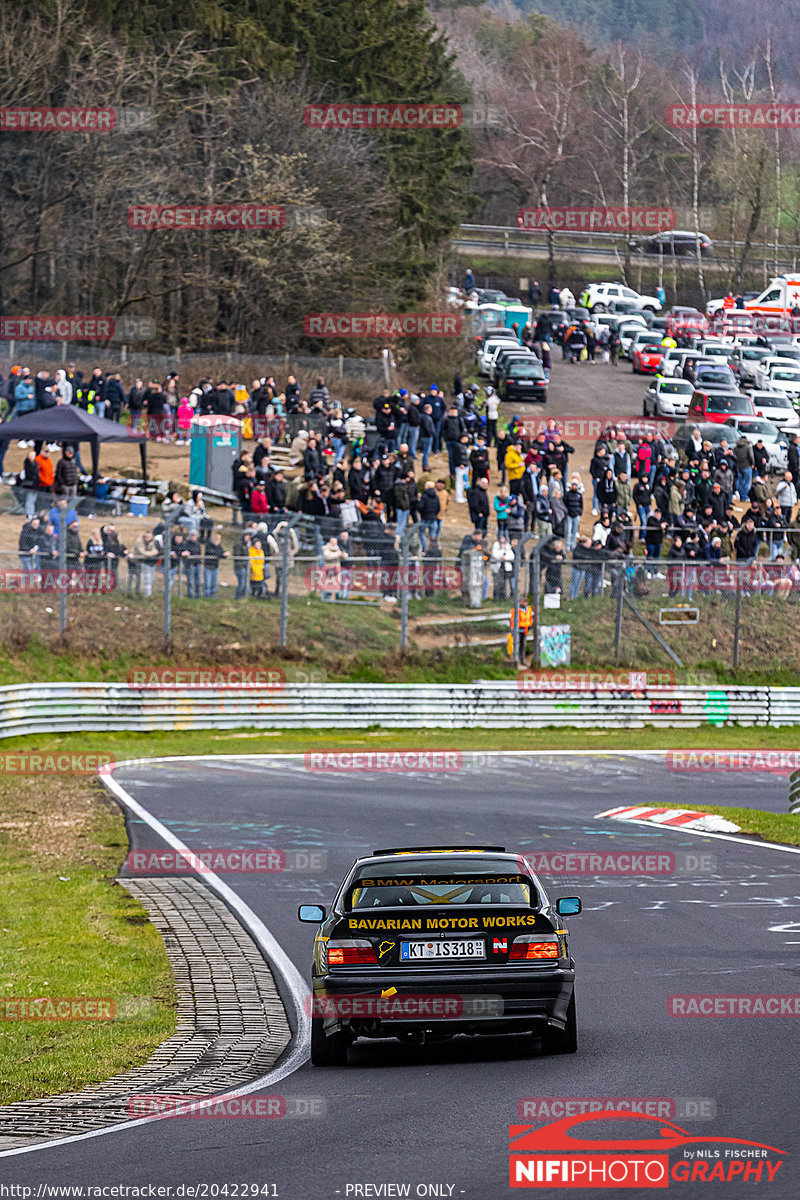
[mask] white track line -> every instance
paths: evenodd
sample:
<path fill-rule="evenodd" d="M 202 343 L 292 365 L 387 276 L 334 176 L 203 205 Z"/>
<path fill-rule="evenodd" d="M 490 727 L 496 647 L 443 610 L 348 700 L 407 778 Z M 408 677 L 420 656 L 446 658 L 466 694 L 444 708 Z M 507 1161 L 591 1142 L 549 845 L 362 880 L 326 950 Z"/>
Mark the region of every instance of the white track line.
<path fill-rule="evenodd" d="M 203 871 L 201 880 L 222 898 L 236 914 L 241 924 L 250 932 L 272 967 L 279 971 L 290 993 L 297 1024 L 289 1052 L 280 1066 L 248 1084 L 222 1093 L 226 1096 L 237 1097 L 269 1088 L 304 1065 L 309 1056 L 310 1019 L 305 1009 L 305 998 L 310 994 L 308 986 L 297 968 L 262 921 L 234 891 L 213 872 Z M 130 1129 L 142 1125 L 169 1118 L 173 1114 L 160 1114 L 114 1124 L 101 1129 L 21 1147 L 0 1151 L 0 1158 L 31 1153 Z M 101 773 L 102 782 L 117 798 L 124 807 L 144 821 L 168 844 L 178 851 L 190 851 L 188 847 L 161 822 L 140 804 L 108 773 Z M 214 1096 L 195 1102 L 196 1106 L 215 1103 Z"/>

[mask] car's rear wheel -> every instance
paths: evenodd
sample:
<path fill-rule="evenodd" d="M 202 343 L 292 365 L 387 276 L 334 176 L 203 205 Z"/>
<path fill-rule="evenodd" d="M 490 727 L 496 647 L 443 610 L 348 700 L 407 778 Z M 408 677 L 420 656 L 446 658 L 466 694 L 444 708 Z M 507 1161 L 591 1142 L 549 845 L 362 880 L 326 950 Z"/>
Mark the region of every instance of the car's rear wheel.
<path fill-rule="evenodd" d="M 646 417 L 649 415 L 648 409 L 647 402 L 645 399 L 643 402 L 643 416 Z"/>
<path fill-rule="evenodd" d="M 598 303 L 593 306 L 591 310 L 592 314 L 601 314 L 606 312 L 606 307 L 603 303 Z"/>
<path fill-rule="evenodd" d="M 655 307 L 646 304 L 643 308 L 643 312 L 649 312 L 655 315 L 656 311 Z"/>
<path fill-rule="evenodd" d="M 324 1067 L 346 1066 L 347 1062 L 347 1053 L 349 1042 L 348 1035 L 341 1031 L 326 1036 L 322 1017 L 312 1017 L 311 1026 L 311 1061 L 313 1066 Z"/>
<path fill-rule="evenodd" d="M 575 1053 L 577 1049 L 577 1027 L 575 994 L 573 989 L 567 1012 L 567 1020 L 564 1030 L 548 1029 L 542 1037 L 542 1052 L 546 1054 L 560 1054 Z"/>

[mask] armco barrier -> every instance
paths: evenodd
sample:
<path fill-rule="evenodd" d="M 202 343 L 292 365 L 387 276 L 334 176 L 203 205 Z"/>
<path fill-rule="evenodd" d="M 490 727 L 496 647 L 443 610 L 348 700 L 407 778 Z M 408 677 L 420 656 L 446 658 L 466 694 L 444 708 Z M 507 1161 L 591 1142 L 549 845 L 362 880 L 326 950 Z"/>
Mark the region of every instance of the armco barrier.
<path fill-rule="evenodd" d="M 317 684 L 289 684 L 281 689 L 144 689 L 122 683 L 54 683 L 0 687 L 0 737 L 38 733 L 101 730 L 178 730 L 245 727 L 289 729 L 306 728 L 354 729 L 375 725 L 392 728 L 538 728 L 552 726 L 633 728 L 648 725 L 670 727 L 800 725 L 800 688 L 696 687 L 659 688 L 640 692 L 525 692 L 513 681 L 467 685 Z"/>

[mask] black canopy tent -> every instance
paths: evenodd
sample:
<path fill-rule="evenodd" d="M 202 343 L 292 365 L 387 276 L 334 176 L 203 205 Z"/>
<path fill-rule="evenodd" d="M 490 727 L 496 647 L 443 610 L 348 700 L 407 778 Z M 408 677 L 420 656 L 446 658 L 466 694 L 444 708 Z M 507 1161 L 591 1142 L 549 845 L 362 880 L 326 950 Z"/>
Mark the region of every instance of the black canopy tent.
<path fill-rule="evenodd" d="M 139 442 L 143 479 L 147 480 L 146 446 L 147 440 L 145 431 L 136 431 L 125 425 L 93 415 L 72 405 L 59 405 L 48 409 L 38 410 L 0 423 L 0 443 L 15 440 L 78 443 L 88 441 L 91 445 L 93 482 L 96 483 L 99 473 L 99 445 L 103 442 Z"/>

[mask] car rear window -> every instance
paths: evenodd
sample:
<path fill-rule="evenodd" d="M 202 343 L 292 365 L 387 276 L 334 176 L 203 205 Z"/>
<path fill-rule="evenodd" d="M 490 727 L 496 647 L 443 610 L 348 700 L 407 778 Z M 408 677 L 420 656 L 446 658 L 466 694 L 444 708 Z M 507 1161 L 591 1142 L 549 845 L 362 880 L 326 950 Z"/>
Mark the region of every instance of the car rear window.
<path fill-rule="evenodd" d="M 752 412 L 752 402 L 747 396 L 719 395 L 709 395 L 707 398 L 706 411 L 715 413 L 748 414 Z"/>
<path fill-rule="evenodd" d="M 428 875 L 406 874 L 399 870 L 396 875 L 381 877 L 367 876 L 357 880 L 350 887 L 346 908 L 350 911 L 379 908 L 400 907 L 409 908 L 451 905 L 495 905 L 519 907 L 530 907 L 532 896 L 537 903 L 538 897 L 529 879 L 516 873 L 479 873 L 462 876 L 451 876 L 444 873 Z"/>

